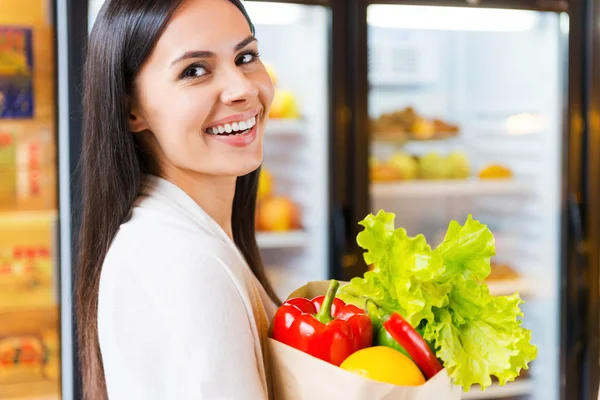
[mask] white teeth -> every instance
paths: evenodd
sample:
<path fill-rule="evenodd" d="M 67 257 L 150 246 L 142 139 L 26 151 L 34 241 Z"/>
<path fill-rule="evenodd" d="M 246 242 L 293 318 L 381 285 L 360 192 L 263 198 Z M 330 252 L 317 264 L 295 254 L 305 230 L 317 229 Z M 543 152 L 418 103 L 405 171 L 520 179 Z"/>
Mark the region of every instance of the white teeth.
<path fill-rule="evenodd" d="M 230 124 L 219 125 L 207 129 L 207 133 L 216 134 L 221 134 L 226 133 L 230 134 L 233 132 L 234 135 L 240 134 L 253 127 L 256 125 L 256 117 L 252 117 L 244 121 L 234 122 Z"/>

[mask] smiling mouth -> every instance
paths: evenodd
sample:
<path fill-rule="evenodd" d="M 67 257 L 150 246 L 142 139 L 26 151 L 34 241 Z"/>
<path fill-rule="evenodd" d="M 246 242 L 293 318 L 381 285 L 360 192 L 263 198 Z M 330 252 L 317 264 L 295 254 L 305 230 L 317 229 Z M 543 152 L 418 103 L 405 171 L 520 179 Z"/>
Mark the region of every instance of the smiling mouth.
<path fill-rule="evenodd" d="M 257 120 L 258 114 L 246 120 L 210 127 L 205 130 L 205 133 L 212 135 L 225 136 L 230 136 L 243 135 L 249 133 L 256 124 Z"/>

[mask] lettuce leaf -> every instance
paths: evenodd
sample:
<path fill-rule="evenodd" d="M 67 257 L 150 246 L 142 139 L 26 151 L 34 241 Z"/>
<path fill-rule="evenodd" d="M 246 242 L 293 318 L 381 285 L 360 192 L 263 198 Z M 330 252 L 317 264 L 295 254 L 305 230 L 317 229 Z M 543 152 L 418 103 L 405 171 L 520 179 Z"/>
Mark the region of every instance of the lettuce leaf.
<path fill-rule="evenodd" d="M 531 332 L 522 327 L 522 313 L 519 307 L 523 302 L 518 294 L 493 297 L 484 281 L 490 272 L 490 260 L 495 254 L 495 243 L 493 235 L 489 229 L 470 215 L 464 225 L 452 220 L 442 243 L 433 251 L 422 234 L 410 238 L 404 229 L 394 227 L 395 215 L 381 211 L 375 216 L 370 214 L 360 223 L 365 229 L 357 236 L 357 242 L 365 251 L 364 256 L 366 263 L 374 265 L 374 270 L 366 273 L 363 278 L 355 278 L 339 290 L 338 295 L 344 301 L 366 308 L 365 300 L 370 299 L 385 310 L 399 312 L 413 327 L 418 328 L 443 364 L 455 384 L 467 390 L 474 384 L 480 384 L 483 390 L 492 383 L 491 376 L 496 376 L 502 385 L 515 379 L 537 355 L 537 349 L 531 342 Z"/>

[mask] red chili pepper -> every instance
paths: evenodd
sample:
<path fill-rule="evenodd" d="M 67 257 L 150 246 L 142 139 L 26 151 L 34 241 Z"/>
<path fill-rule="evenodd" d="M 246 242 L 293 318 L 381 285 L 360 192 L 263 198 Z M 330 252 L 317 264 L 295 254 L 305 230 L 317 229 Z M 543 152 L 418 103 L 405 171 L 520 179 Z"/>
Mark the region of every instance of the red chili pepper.
<path fill-rule="evenodd" d="M 383 323 L 384 327 L 390 334 L 408 353 L 424 374 L 426 379 L 430 379 L 443 369 L 443 367 L 431 349 L 419 333 L 406 321 L 402 317 L 399 313 L 395 312 Z"/>
<path fill-rule="evenodd" d="M 351 354 L 372 344 L 373 327 L 370 319 L 361 308 L 351 305 L 347 305 L 340 299 L 334 298 L 340 283 L 332 279 L 326 296 L 317 296 L 311 300 L 304 298 L 293 298 L 286 301 L 279 307 L 273 320 L 272 335 L 274 339 L 338 366 Z"/>

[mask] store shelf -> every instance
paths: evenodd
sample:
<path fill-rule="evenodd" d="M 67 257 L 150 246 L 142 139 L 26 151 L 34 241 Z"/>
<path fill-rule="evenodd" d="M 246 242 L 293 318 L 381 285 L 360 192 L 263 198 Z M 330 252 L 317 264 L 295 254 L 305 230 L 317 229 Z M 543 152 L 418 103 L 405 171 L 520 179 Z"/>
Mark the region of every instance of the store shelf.
<path fill-rule="evenodd" d="M 58 217 L 58 210 L 50 210 L 28 211 L 8 211 L 0 210 L 0 222 L 26 222 L 30 221 L 53 220 Z"/>
<path fill-rule="evenodd" d="M 305 121 L 301 119 L 268 119 L 266 127 L 266 135 L 279 136 L 293 136 L 304 135 L 306 131 Z"/>
<path fill-rule="evenodd" d="M 257 240 L 259 248 L 265 249 L 284 248 L 305 247 L 308 243 L 309 238 L 307 233 L 303 231 L 293 231 L 289 232 L 261 232 L 257 233 Z"/>
<path fill-rule="evenodd" d="M 522 396 L 530 394 L 533 392 L 534 386 L 533 381 L 528 379 L 523 379 L 508 383 L 504 386 L 502 386 L 495 384 L 487 388 L 485 391 L 481 391 L 478 386 L 472 386 L 470 391 L 462 394 L 462 399 L 465 400 L 488 399 L 500 399 L 504 398 Z"/>
<path fill-rule="evenodd" d="M 371 196 L 379 199 L 388 198 L 457 197 L 477 196 L 478 195 L 489 196 L 512 195 L 520 195 L 526 193 L 527 190 L 525 186 L 514 180 L 485 180 L 487 181 L 472 179 L 474 180 L 443 180 L 437 181 L 429 180 L 425 181 L 383 182 L 371 183 Z"/>
<path fill-rule="evenodd" d="M 1 386 L 0 396 L 0 400 L 60 400 L 60 382 L 48 380 L 49 381 L 36 381 L 23 383 L 5 384 Z"/>
<path fill-rule="evenodd" d="M 491 280 L 486 281 L 491 294 L 495 296 L 500 296 L 511 295 L 518 291 L 521 297 L 527 296 L 531 296 L 535 294 L 535 288 L 532 282 L 525 278 L 518 278 L 514 279 Z"/>

